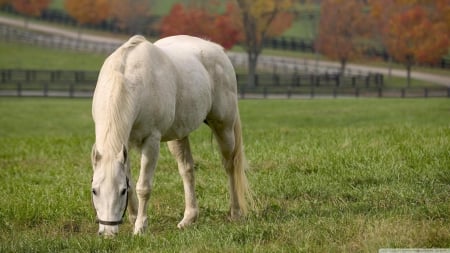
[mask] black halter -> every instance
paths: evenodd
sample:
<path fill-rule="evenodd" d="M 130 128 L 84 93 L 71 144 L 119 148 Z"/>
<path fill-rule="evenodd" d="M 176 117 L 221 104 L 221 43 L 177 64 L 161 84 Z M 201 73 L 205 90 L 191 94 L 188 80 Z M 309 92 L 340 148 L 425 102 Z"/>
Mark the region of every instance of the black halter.
<path fill-rule="evenodd" d="M 123 219 L 125 215 L 127 209 L 128 203 L 128 191 L 130 187 L 129 183 L 129 179 L 130 178 L 126 177 L 127 190 L 126 197 L 125 208 L 124 208 L 122 216 L 120 220 L 116 221 L 106 221 L 98 219 L 97 214 L 96 217 L 96 223 L 102 224 L 103 225 L 112 226 L 119 225 L 123 223 Z M 92 198 L 91 201 L 94 207 L 94 211 L 95 209 L 96 211 L 94 203 Z"/>

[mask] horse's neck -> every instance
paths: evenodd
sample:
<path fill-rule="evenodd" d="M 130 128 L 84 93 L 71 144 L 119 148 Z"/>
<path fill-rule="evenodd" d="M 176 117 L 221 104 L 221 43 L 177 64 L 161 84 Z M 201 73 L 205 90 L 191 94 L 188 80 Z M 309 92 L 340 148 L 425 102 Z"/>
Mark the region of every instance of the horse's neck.
<path fill-rule="evenodd" d="M 121 151 L 123 146 L 128 146 L 128 134 L 124 131 L 118 131 L 118 129 L 115 129 L 115 126 L 110 126 L 105 131 L 101 131 L 97 132 L 95 141 L 97 149 L 100 153 L 105 155 L 112 156 L 116 156 Z"/>
<path fill-rule="evenodd" d="M 131 92 L 128 89 L 126 81 L 122 73 L 115 71 L 105 71 L 110 75 L 102 75 L 96 87 L 96 94 L 94 94 L 93 111 L 93 115 L 95 120 L 96 144 L 104 152 L 112 152 L 114 155 L 119 153 L 124 145 L 128 144 L 129 136 L 134 119 L 135 110 Z"/>

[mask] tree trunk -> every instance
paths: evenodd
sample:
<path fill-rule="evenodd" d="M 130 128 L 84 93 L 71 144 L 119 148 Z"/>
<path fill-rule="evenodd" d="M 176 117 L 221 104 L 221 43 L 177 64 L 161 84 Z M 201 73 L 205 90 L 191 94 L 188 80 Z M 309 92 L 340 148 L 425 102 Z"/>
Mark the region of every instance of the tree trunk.
<path fill-rule="evenodd" d="M 410 88 L 411 84 L 411 71 L 412 65 L 409 63 L 408 62 L 406 66 L 407 70 L 407 87 Z"/>
<path fill-rule="evenodd" d="M 258 53 L 249 51 L 248 54 L 248 74 L 247 85 L 249 88 L 253 88 L 256 87 L 256 71 L 257 65 Z"/>
<path fill-rule="evenodd" d="M 341 65 L 340 70 L 340 74 L 342 77 L 345 73 L 345 71 L 347 60 L 348 59 L 343 58 L 340 60 Z"/>
<path fill-rule="evenodd" d="M 414 59 L 412 55 L 409 55 L 405 58 L 407 59 L 406 63 L 407 75 L 407 87 L 409 88 L 411 85 L 411 71 L 413 63 L 413 59 Z"/>

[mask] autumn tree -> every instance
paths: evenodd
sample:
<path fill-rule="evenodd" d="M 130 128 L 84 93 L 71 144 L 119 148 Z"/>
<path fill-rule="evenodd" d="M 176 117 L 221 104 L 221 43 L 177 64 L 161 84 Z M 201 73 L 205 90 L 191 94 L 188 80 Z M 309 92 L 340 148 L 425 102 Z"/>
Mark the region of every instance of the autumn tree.
<path fill-rule="evenodd" d="M 28 17 L 35 17 L 40 16 L 43 10 L 47 8 L 50 2 L 50 0 L 13 0 L 15 1 L 11 1 L 12 7 L 18 12 L 24 15 L 25 15 L 25 26 L 29 25 L 28 24 Z"/>
<path fill-rule="evenodd" d="M 449 21 L 450 11 L 450 0 L 427 1 L 423 0 L 401 0 L 395 1 L 379 0 L 371 2 L 372 8 L 372 15 L 378 22 L 382 42 L 393 59 L 405 65 L 407 72 L 407 85 L 410 86 L 411 78 L 411 69 L 416 64 L 435 64 L 447 53 L 450 45 L 450 25 Z"/>
<path fill-rule="evenodd" d="M 102 22 L 109 18 L 110 14 L 111 5 L 110 0 L 65 0 L 65 8 L 69 15 L 73 17 L 77 21 L 78 25 L 93 24 L 97 24 Z M 79 36 L 81 36 L 81 30 L 79 26 Z"/>
<path fill-rule="evenodd" d="M 8 4 L 13 0 L 0 0 L 0 7 L 2 7 L 4 5 Z"/>
<path fill-rule="evenodd" d="M 164 17 L 160 25 L 160 31 L 162 37 L 174 35 L 183 34 L 206 38 L 217 43 L 221 44 L 224 48 L 228 49 L 237 43 L 242 36 L 239 28 L 241 27 L 237 24 L 233 18 L 233 13 L 236 13 L 235 8 L 232 4 L 228 4 L 224 13 L 215 13 L 210 10 L 208 6 L 198 6 L 194 5 L 186 8 L 183 4 L 178 3 L 173 6 L 169 14 Z"/>
<path fill-rule="evenodd" d="M 148 0 L 112 0 L 110 14 L 111 18 L 115 19 L 119 28 L 127 30 L 131 33 L 143 33 L 147 25 L 147 21 L 150 14 L 150 8 Z"/>
<path fill-rule="evenodd" d="M 366 15 L 364 11 L 365 3 L 360 0 L 323 0 L 321 7 L 321 14 L 318 38 L 316 42 L 316 49 L 321 53 L 333 60 L 337 60 L 341 63 L 340 73 L 343 74 L 345 70 L 346 65 L 349 61 L 359 57 L 362 49 L 361 45 L 361 41 L 368 32 L 370 28 Z"/>
<path fill-rule="evenodd" d="M 240 9 L 240 14 L 244 35 L 243 47 L 247 53 L 248 59 L 248 85 L 251 87 L 255 86 L 255 77 L 258 58 L 263 49 L 263 41 L 268 37 L 281 34 L 292 24 L 292 17 L 288 13 L 289 9 L 292 5 L 292 0 L 236 0 Z M 278 25 L 276 28 L 274 24 Z"/>
<path fill-rule="evenodd" d="M 416 6 L 403 12 L 393 15 L 385 29 L 386 39 L 385 44 L 390 55 L 397 61 L 405 64 L 407 71 L 407 83 L 410 87 L 410 74 L 412 66 L 417 63 L 428 63 L 432 64 L 436 63 L 448 52 L 449 42 L 449 37 L 445 23 L 433 23 L 428 16 L 426 11 L 421 6 Z"/>

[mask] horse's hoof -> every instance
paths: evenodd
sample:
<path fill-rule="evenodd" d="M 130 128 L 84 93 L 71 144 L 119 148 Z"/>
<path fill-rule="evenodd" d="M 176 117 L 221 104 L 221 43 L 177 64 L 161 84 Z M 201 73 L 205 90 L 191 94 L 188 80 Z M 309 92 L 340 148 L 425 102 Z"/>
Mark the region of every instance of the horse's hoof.
<path fill-rule="evenodd" d="M 189 226 L 197 221 L 198 215 L 198 209 L 194 209 L 188 212 L 185 212 L 184 218 L 179 222 L 177 226 L 179 229 L 183 229 Z"/>
<path fill-rule="evenodd" d="M 242 211 L 239 209 L 231 209 L 230 212 L 229 220 L 232 221 L 238 221 L 242 219 L 243 215 Z"/>
<path fill-rule="evenodd" d="M 147 218 L 143 219 L 145 220 L 141 220 L 137 219 L 135 224 L 134 231 L 133 235 L 142 235 L 144 234 L 147 227 Z"/>

